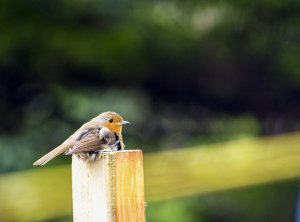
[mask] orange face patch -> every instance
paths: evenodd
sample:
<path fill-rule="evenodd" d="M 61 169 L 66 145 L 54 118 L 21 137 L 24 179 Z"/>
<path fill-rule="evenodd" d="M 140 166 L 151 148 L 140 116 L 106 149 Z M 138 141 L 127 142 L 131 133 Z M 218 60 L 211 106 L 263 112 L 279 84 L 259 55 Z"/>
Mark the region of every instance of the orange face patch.
<path fill-rule="evenodd" d="M 107 121 L 103 125 L 112 131 L 116 133 L 121 134 L 122 130 L 122 125 L 117 124 L 120 123 L 124 120 L 123 119 L 122 117 L 118 115 L 115 115 L 111 114 L 113 115 L 108 115 Z"/>

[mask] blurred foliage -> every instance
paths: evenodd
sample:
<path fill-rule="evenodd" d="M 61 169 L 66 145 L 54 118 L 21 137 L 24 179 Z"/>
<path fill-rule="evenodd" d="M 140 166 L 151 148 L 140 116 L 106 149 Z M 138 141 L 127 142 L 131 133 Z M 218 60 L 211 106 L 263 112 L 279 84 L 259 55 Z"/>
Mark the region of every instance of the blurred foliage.
<path fill-rule="evenodd" d="M 275 218 L 271 221 L 288 221 L 291 216 L 291 209 L 278 217 L 274 212 L 262 214 L 264 207 L 260 202 L 261 193 L 248 194 L 248 203 L 242 203 L 240 208 L 237 200 L 231 199 L 228 193 L 217 203 L 213 196 L 203 202 L 203 198 L 196 198 L 195 195 L 266 183 L 297 178 L 299 177 L 300 158 L 298 145 L 300 140 L 300 135 L 298 133 L 289 135 L 259 139 L 246 139 L 211 145 L 199 148 L 183 149 L 146 154 L 144 160 L 145 188 L 147 206 L 147 214 L 150 221 L 213 221 L 218 218 L 227 221 L 237 221 L 241 218 L 245 221 L 264 221 L 263 218 Z M 61 166 L 4 175 L 0 176 L 0 194 L 1 198 L 0 209 L 1 221 L 23 221 L 44 220 L 66 216 L 71 214 L 71 189 L 70 166 Z M 289 202 L 289 206 L 294 205 L 296 197 L 296 183 L 287 183 L 289 197 L 283 196 L 277 197 L 273 191 L 268 191 L 272 198 L 279 199 L 278 203 L 267 199 L 263 202 L 273 202 L 270 209 L 275 212 L 279 211 L 287 199 L 294 201 Z M 194 195 L 194 198 L 187 199 L 183 202 L 177 200 L 170 202 L 165 200 Z M 253 207 L 251 215 L 243 216 L 243 211 L 248 211 Z M 281 193 L 287 194 L 287 192 L 280 190 Z M 164 202 L 155 204 L 158 200 Z M 212 198 L 213 204 L 208 201 Z"/>
<path fill-rule="evenodd" d="M 293 0 L 239 1 L 235 0 L 219 1 L 173 1 L 167 0 L 143 1 L 102 1 L 88 0 L 36 1 L 1 0 L 0 8 L 0 172 L 4 173 L 31 168 L 32 162 L 65 139 L 85 121 L 104 111 L 110 110 L 117 111 L 133 124 L 124 130 L 125 142 L 128 148 L 142 148 L 146 153 L 183 147 L 195 146 L 237 139 L 290 132 L 300 130 L 299 114 L 300 110 L 300 68 L 298 64 L 300 56 L 300 44 L 299 40 L 300 28 L 300 2 Z M 67 158 L 58 158 L 53 164 L 65 163 Z M 185 208 L 179 202 L 174 203 L 174 209 Z M 271 197 L 274 202 L 282 201 L 275 197 Z M 206 209 L 201 217 L 205 221 L 210 221 L 204 217 Z M 268 212 L 268 206 L 261 207 Z M 289 211 L 286 206 L 282 211 Z M 257 198 L 257 205 L 261 201 Z"/>
<path fill-rule="evenodd" d="M 217 193 L 189 198 L 184 198 L 168 200 L 159 202 L 149 203 L 147 209 L 147 213 L 149 221 L 154 222 L 158 222 L 162 221 L 167 222 L 180 222 L 182 221 L 191 222 L 198 221 L 196 222 L 231 221 L 236 222 L 243 221 L 247 222 L 260 221 L 272 221 L 276 222 L 293 221 L 295 210 L 295 206 L 298 184 L 297 182 L 283 182 L 270 185 L 259 186 Z M 281 201 L 277 201 L 273 202 L 275 198 Z M 268 205 L 269 210 L 265 210 Z"/>
<path fill-rule="evenodd" d="M 300 108 L 298 103 L 300 78 L 297 62 L 299 57 L 299 3 L 295 1 L 255 1 L 250 3 L 237 1 L 212 1 L 208 3 L 204 1 L 141 1 L 137 2 L 125 1 L 96 1 L 92 0 L 80 1 L 62 1 L 40 2 L 35 0 L 24 2 L 3 0 L 1 4 L 0 70 L 1 72 L 0 113 L 7 118 L 1 120 L 1 129 L 3 133 L 20 132 L 25 120 L 24 107 L 32 101 L 46 96 L 47 100 L 37 102 L 41 106 L 50 106 L 47 112 L 49 117 L 72 118 L 72 114 L 66 113 L 56 89 L 60 86 L 78 95 L 85 89 L 88 97 L 99 94 L 106 88 L 134 89 L 138 94 L 146 94 L 146 102 L 150 108 L 148 115 L 141 113 L 145 119 L 156 117 L 150 114 L 168 116 L 170 110 L 179 116 L 186 115 L 192 119 L 203 120 L 222 113 L 253 115 L 263 123 L 263 133 L 274 133 L 299 129 L 299 122 L 295 123 Z M 19 120 L 19 124 L 13 124 L 15 117 Z M 156 133 L 152 138 L 156 138 L 160 134 Z M 116 91 L 116 96 L 123 97 Z M 104 108 L 108 106 L 99 102 Z M 85 120 L 86 116 L 80 118 Z"/>

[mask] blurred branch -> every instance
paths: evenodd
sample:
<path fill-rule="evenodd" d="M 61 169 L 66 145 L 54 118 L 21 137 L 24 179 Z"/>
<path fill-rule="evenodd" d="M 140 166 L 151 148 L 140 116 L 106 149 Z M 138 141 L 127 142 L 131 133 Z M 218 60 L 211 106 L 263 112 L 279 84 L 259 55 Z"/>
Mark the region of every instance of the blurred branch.
<path fill-rule="evenodd" d="M 299 147 L 300 141 L 300 133 L 294 133 L 280 136 L 255 139 L 246 139 L 212 145 L 161 152 L 145 155 L 145 179 L 146 199 L 148 202 L 218 191 L 283 180 L 291 179 L 300 177 L 300 151 Z M 71 189 L 70 166 L 62 166 L 34 170 L 6 175 L 0 176 L 0 195 L 1 199 L 0 206 L 1 221 L 27 221 L 40 220 L 64 216 L 71 214 Z"/>
<path fill-rule="evenodd" d="M 149 154 L 145 158 L 146 201 L 157 201 L 170 198 L 186 196 L 218 191 L 266 183 L 300 177 L 300 151 L 299 147 L 300 139 L 300 133 L 262 138 L 244 139 L 195 148 Z"/>

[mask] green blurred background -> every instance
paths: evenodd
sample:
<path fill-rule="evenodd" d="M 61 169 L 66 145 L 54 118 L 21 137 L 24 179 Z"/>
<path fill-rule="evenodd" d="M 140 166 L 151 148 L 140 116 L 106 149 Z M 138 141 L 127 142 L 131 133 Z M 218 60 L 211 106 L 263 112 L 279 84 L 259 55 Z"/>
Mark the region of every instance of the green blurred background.
<path fill-rule="evenodd" d="M 77 0 L 29 1 L 2 0 L 0 6 L 0 174 L 32 169 L 32 163 L 42 155 L 59 144 L 84 122 L 104 111 L 111 110 L 119 113 L 133 124 L 124 130 L 124 139 L 128 149 L 141 148 L 147 153 L 259 136 L 280 134 L 300 130 L 300 64 L 300 2 L 295 0 L 211 1 L 177 1 Z M 199 221 L 208 222 L 293 221 L 296 205 L 298 184 L 295 180 L 225 192 L 174 199 L 153 203 L 147 207 L 147 221 Z M 60 157 L 50 163 L 48 167 L 70 162 L 70 158 Z M 71 217 L 57 218 L 50 221 L 72 221 Z"/>

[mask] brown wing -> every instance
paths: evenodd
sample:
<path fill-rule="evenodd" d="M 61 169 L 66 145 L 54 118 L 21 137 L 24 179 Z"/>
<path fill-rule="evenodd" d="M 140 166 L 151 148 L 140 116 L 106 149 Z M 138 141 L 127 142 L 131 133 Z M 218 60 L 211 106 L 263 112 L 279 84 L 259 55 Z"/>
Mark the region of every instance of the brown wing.
<path fill-rule="evenodd" d="M 79 153 L 84 153 L 94 151 L 101 149 L 101 143 L 99 139 L 99 130 L 97 129 L 89 131 L 85 134 L 80 136 L 79 140 L 76 141 L 74 145 L 66 154 L 69 155 Z"/>
<path fill-rule="evenodd" d="M 99 116 L 84 124 L 74 133 L 59 146 L 49 152 L 34 163 L 33 165 L 43 165 L 45 164 L 57 156 L 63 153 L 69 154 L 69 150 L 73 148 L 75 145 L 75 150 L 79 149 L 95 149 L 96 145 L 94 144 L 99 141 L 99 139 L 95 140 L 95 135 L 94 137 L 90 135 L 90 137 L 82 141 L 82 140 L 85 136 L 89 135 L 89 133 L 95 131 L 94 133 L 96 133 L 98 138 L 99 133 L 98 135 L 96 132 L 101 126 L 101 117 L 100 119 Z M 79 142 L 78 141 L 82 142 L 82 144 L 75 144 Z"/>
<path fill-rule="evenodd" d="M 100 128 L 102 129 L 89 129 L 85 131 L 82 131 L 74 145 L 66 154 L 67 155 L 75 154 L 80 153 L 85 153 L 93 151 L 96 151 L 104 149 L 118 150 L 119 143 L 118 138 L 116 135 L 107 128 L 105 127 Z"/>

